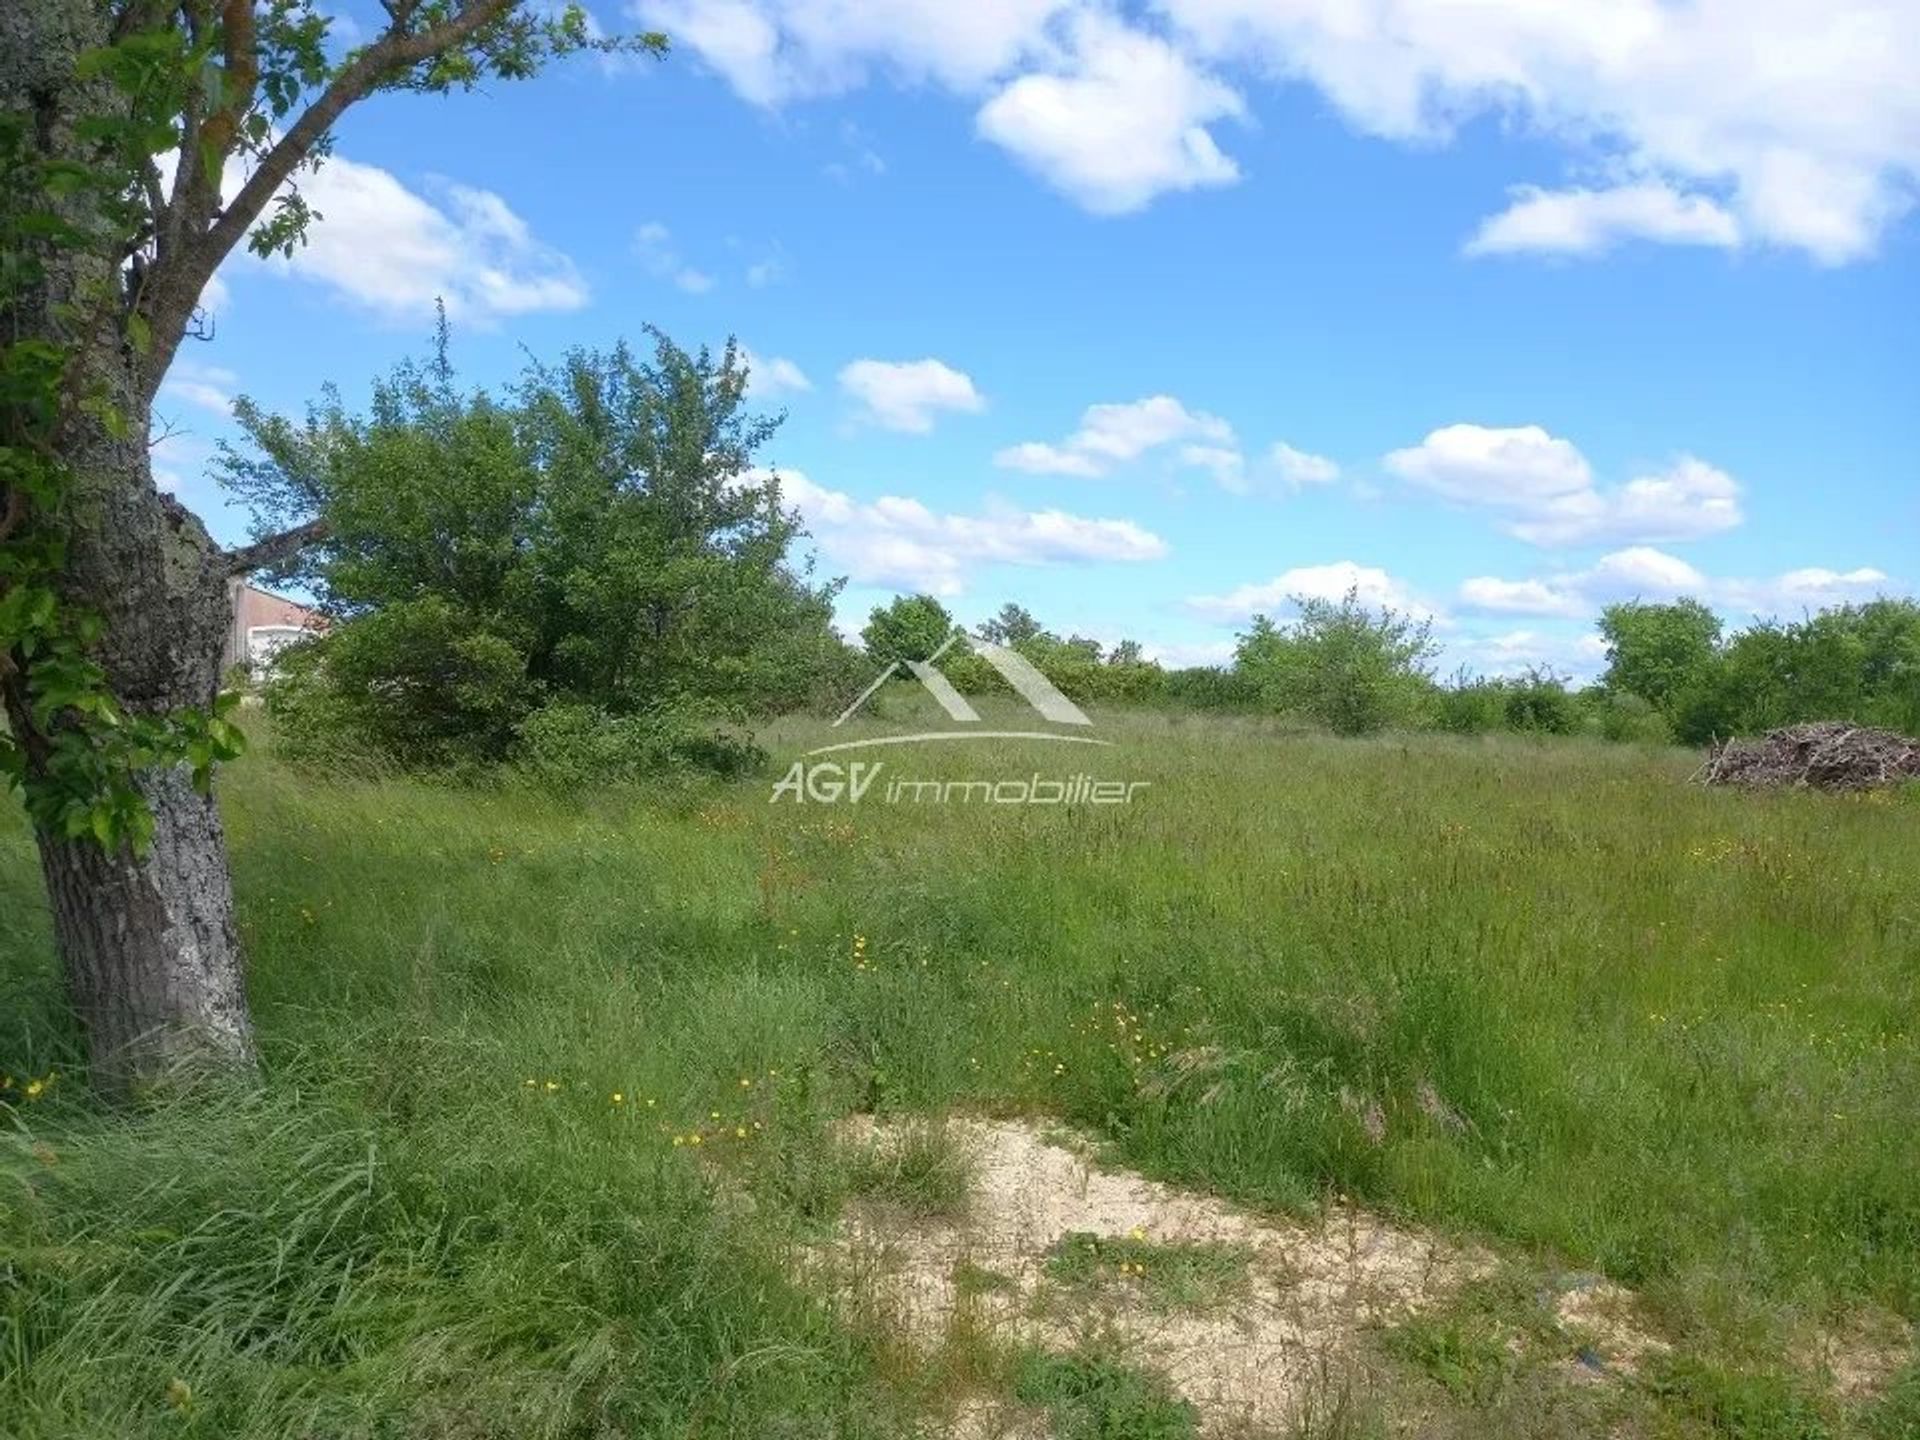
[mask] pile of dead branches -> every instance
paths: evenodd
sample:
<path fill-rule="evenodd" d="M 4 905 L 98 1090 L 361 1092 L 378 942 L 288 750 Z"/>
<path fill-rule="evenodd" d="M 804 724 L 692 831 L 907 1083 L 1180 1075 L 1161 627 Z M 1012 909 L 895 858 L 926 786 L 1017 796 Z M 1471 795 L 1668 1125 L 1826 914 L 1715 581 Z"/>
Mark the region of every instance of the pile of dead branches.
<path fill-rule="evenodd" d="M 1809 787 L 1832 791 L 1860 791 L 1920 780 L 1920 741 L 1891 731 L 1837 722 L 1815 722 L 1776 729 L 1756 738 L 1731 740 L 1715 746 L 1695 778 L 1702 783 L 1758 788 Z"/>

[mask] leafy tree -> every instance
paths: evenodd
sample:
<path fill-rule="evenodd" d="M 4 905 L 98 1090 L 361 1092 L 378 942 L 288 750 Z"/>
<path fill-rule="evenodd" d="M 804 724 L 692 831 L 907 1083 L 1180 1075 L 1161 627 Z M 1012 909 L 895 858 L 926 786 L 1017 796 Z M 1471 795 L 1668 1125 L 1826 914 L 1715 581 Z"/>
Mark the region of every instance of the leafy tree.
<path fill-rule="evenodd" d="M 1007 602 L 995 615 L 979 627 L 980 637 L 990 642 L 1013 647 L 1018 647 L 1042 634 L 1042 626 L 1031 613 L 1017 603 Z"/>
<path fill-rule="evenodd" d="M 336 625 L 281 664 L 288 673 L 269 690 L 287 743 L 325 754 L 342 746 L 412 764 L 492 763 L 518 756 L 528 735 L 577 735 L 586 724 L 631 740 L 656 762 L 669 754 L 658 742 L 676 726 L 796 707 L 842 648 L 830 625 L 834 586 L 813 586 L 789 564 L 798 521 L 780 506 L 777 481 L 756 478 L 753 457 L 778 423 L 744 412 L 745 371 L 737 351 L 686 353 L 657 331 L 648 361 L 621 346 L 607 353 L 575 352 L 558 367 L 533 366 L 506 400 L 455 389 L 443 322 L 431 365 L 405 365 L 376 387 L 368 417 L 349 416 L 335 392 L 299 426 L 242 401 L 235 412 L 249 445 L 221 447 L 221 477 L 274 530 L 311 514 L 326 517 L 327 534 L 286 569 L 320 593 Z M 546 706 L 565 707 L 567 725 L 525 727 Z M 593 752 L 617 760 L 619 746 L 606 739 Z"/>
<path fill-rule="evenodd" d="M 954 619 L 940 602 L 929 594 L 899 596 L 887 605 L 874 608 L 862 633 L 863 644 L 870 659 L 882 665 L 905 661 L 925 661 L 946 643 L 954 630 Z"/>
<path fill-rule="evenodd" d="M 1564 679 L 1547 667 L 1535 666 L 1506 683 L 1504 701 L 1504 720 L 1506 728 L 1520 732 L 1546 734 L 1570 734 L 1577 726 L 1576 706 Z"/>
<path fill-rule="evenodd" d="M 1602 685 L 1593 685 L 1582 690 L 1576 698 L 1582 729 L 1608 741 L 1654 745 L 1671 744 L 1675 737 L 1668 719 L 1640 696 L 1625 692 L 1613 691 Z"/>
<path fill-rule="evenodd" d="M 1508 717 L 1507 703 L 1508 683 L 1498 678 L 1474 675 L 1462 666 L 1447 683 L 1437 688 L 1432 716 L 1438 729 L 1454 734 L 1475 736 L 1505 729 Z"/>
<path fill-rule="evenodd" d="M 328 16 L 311 0 L 6 0 L 0 13 L 0 689 L 10 737 L 0 744 L 0 769 L 23 788 L 36 828 L 63 969 L 99 1083 L 117 1089 L 162 1077 L 186 1061 L 251 1066 L 254 1051 L 233 921 L 225 844 L 209 785 L 211 768 L 239 739 L 215 709 L 231 579 L 291 553 L 318 532 L 303 528 L 224 552 L 192 515 L 153 484 L 148 448 L 151 404 L 181 343 L 196 330 L 200 294 L 241 239 L 262 255 L 298 245 L 311 215 L 290 180 L 325 157 L 336 121 L 369 94 L 393 91 L 440 93 L 533 74 L 552 56 L 616 43 L 592 39 L 585 11 L 517 0 L 387 0 L 385 28 L 336 60 L 327 51 Z"/>
<path fill-rule="evenodd" d="M 1920 605 L 1910 600 L 1884 598 L 1865 603 L 1832 608 L 1791 623 L 1760 622 L 1734 635 L 1695 682 L 1677 697 L 1671 709 L 1678 737 L 1690 743 L 1815 719 L 1850 720 L 1920 733 Z"/>
<path fill-rule="evenodd" d="M 1722 631 L 1721 620 L 1701 602 L 1688 598 L 1669 603 L 1623 602 L 1605 607 L 1597 625 L 1607 644 L 1608 665 L 1602 680 L 1611 689 L 1638 695 L 1663 711 L 1671 711 L 1679 696 L 1705 680 L 1717 654 Z"/>
<path fill-rule="evenodd" d="M 1124 641 L 1108 656 L 1097 640 L 1077 635 L 1063 640 L 1020 606 L 1009 604 L 981 627 L 981 635 L 989 641 L 1011 645 L 1069 698 L 1079 702 L 1113 700 L 1140 702 L 1164 695 L 1166 674 L 1158 665 L 1145 659 L 1138 642 Z M 960 644 L 941 665 L 954 685 L 965 694 L 1004 693 L 1010 689 L 990 664 Z"/>
<path fill-rule="evenodd" d="M 1370 610 L 1352 589 L 1338 602 L 1305 596 L 1293 598 L 1300 614 L 1292 624 L 1283 628 L 1264 615 L 1255 616 L 1250 629 L 1239 638 L 1234 665 L 1266 707 L 1307 716 L 1343 736 L 1365 734 L 1411 718 L 1430 679 L 1427 663 L 1435 653 L 1430 624 L 1389 609 Z"/>

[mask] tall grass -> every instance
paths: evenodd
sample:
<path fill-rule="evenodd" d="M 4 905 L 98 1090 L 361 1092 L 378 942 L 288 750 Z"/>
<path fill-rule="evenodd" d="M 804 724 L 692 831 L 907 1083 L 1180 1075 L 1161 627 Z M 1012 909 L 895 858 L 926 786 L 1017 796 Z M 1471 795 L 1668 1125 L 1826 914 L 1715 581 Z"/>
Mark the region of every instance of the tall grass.
<path fill-rule="evenodd" d="M 1037 1110 L 1088 1125 L 1145 1170 L 1282 1210 L 1340 1195 L 1640 1286 L 1684 1348 L 1732 1365 L 1765 1365 L 1850 1308 L 1920 1309 L 1920 1050 L 1912 1033 L 1920 975 L 1920 811 L 1907 803 L 1692 790 L 1686 754 L 1562 741 L 1328 740 L 1234 718 L 1098 716 L 1112 749 L 979 744 L 869 754 L 891 775 L 1050 775 L 1068 768 L 1151 782 L 1131 806 L 769 805 L 767 780 L 575 801 L 294 774 L 260 754 L 232 768 L 224 791 L 268 1082 L 262 1093 L 121 1118 L 98 1113 L 75 1086 L 28 842 L 17 817 L 0 823 L 0 1069 L 67 1077 L 11 1114 L 0 1165 L 0 1423 L 24 1434 L 498 1435 L 903 1434 L 912 1401 L 885 1346 L 794 1285 L 782 1251 L 828 1219 L 849 1181 L 831 1122 L 849 1111 Z M 788 724 L 766 736 L 779 768 L 825 732 Z"/>

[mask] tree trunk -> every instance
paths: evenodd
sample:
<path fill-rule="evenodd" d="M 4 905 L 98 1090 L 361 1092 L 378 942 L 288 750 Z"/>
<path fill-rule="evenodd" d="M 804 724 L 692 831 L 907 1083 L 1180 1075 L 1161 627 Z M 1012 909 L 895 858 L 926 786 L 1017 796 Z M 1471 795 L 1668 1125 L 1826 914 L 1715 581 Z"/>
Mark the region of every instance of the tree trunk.
<path fill-rule="evenodd" d="M 215 802 L 194 792 L 183 771 L 148 776 L 141 786 L 157 823 L 148 854 L 109 853 L 93 842 L 40 837 L 40 849 L 60 955 L 72 1004 L 86 1032 L 93 1078 L 108 1093 L 127 1094 L 211 1061 L 231 1066 L 251 1064 L 253 1047 L 240 959 L 232 924 L 226 848 Z"/>
<path fill-rule="evenodd" d="M 147 852 L 105 851 L 95 840 L 38 836 L 58 950 L 72 1005 L 86 1036 L 94 1078 L 110 1094 L 140 1089 L 201 1061 L 247 1068 L 255 1059 L 241 963 L 233 925 L 227 852 L 217 804 L 194 790 L 185 766 L 147 772 L 137 781 L 156 822 Z M 96 655 L 119 702 L 132 715 L 210 706 L 217 693 L 230 613 L 224 559 L 198 520 L 152 484 L 141 413 L 128 441 L 90 432 L 73 451 L 76 523 L 70 526 L 67 595 L 105 621 Z"/>
<path fill-rule="evenodd" d="M 249 1068 L 255 1057 L 235 934 L 224 834 L 213 800 L 194 793 L 185 769 L 149 772 L 138 781 L 157 822 L 147 853 L 107 852 L 93 841 L 38 837 L 60 959 L 98 1083 L 121 1094 L 163 1079 L 190 1062 Z M 72 486 L 59 519 L 70 547 L 62 588 L 68 602 L 100 616 L 104 631 L 94 654 L 121 706 L 132 715 L 211 705 L 217 693 L 229 614 L 225 558 L 196 517 L 154 486 L 148 452 L 150 380 L 143 361 L 113 335 L 87 355 L 85 363 L 127 422 L 123 439 L 88 416 L 78 416 L 60 442 Z M 111 91 L 75 80 L 76 54 L 105 40 L 101 7 L 84 0 L 0 0 L 0 104 L 33 114 L 37 144 L 56 156 L 80 151 L 74 122 L 115 104 Z M 12 334 L 55 339 L 72 335 L 71 314 L 96 307 L 102 289 L 119 283 L 111 259 L 68 251 L 50 256 L 43 282 L 8 303 L 3 317 Z M 22 724 L 21 698 L 11 683 L 7 698 L 16 730 Z"/>
<path fill-rule="evenodd" d="M 232 916 L 228 858 L 217 805 L 194 790 L 186 767 L 146 772 L 137 782 L 156 820 L 151 846 L 142 854 L 41 833 L 38 838 L 58 949 L 72 1005 L 86 1036 L 94 1078 L 110 1094 L 140 1089 L 198 1061 L 247 1068 L 255 1057 Z M 76 492 L 65 590 L 71 602 L 101 616 L 105 625 L 95 654 L 119 703 L 131 714 L 158 714 L 214 702 L 230 615 L 224 559 L 198 520 L 152 483 L 141 414 L 128 441 L 90 432 L 70 455 Z"/>

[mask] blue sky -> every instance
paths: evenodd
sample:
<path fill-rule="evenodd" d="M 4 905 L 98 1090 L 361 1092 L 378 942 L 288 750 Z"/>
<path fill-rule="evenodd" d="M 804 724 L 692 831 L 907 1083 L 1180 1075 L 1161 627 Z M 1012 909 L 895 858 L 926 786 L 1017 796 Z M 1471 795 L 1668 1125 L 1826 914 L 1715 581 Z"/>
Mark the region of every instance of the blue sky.
<path fill-rule="evenodd" d="M 188 347 L 158 410 L 181 431 L 158 448 L 162 476 L 227 539 L 243 530 L 201 471 L 233 393 L 296 412 L 330 380 L 356 402 L 376 374 L 425 343 L 435 295 L 448 298 L 462 373 L 493 385 L 536 356 L 661 328 L 686 345 L 738 337 L 756 357 L 757 402 L 789 416 L 766 454 L 807 518 L 826 573 L 848 575 L 847 621 L 899 590 L 931 588 L 969 622 L 1017 599 L 1058 630 L 1139 639 L 1170 660 L 1222 659 L 1252 612 L 1286 613 L 1289 594 L 1345 591 L 1432 616 L 1448 667 L 1595 669 L 1592 615 L 1608 599 L 1698 593 L 1735 621 L 1920 585 L 1920 225 L 1909 212 L 1920 169 L 1920 9 L 1905 0 L 1640 0 L 1557 6 L 1519 0 L 1167 0 L 1145 7 L 1048 0 L 645 0 L 595 16 L 607 29 L 657 24 L 676 41 L 665 63 L 575 61 L 531 82 L 443 100 L 384 96 L 348 115 L 332 162 L 302 184 L 323 219 L 292 263 L 232 259 L 218 278 L 216 339 Z M 335 33 L 372 32 L 377 8 L 338 6 Z"/>

